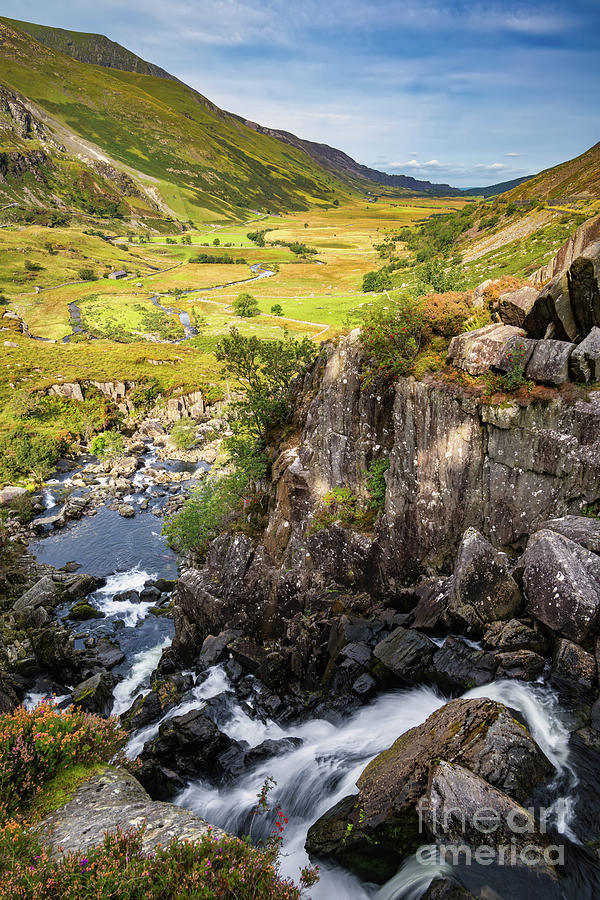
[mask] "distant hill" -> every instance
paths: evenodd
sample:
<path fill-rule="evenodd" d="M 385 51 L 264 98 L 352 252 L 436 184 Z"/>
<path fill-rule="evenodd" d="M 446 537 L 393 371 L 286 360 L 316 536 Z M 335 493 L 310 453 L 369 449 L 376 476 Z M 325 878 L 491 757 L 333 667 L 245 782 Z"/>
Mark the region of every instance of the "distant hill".
<path fill-rule="evenodd" d="M 304 150 L 313 159 L 325 168 L 340 176 L 367 180 L 373 183 L 395 188 L 411 193 L 421 193 L 436 196 L 457 196 L 461 194 L 460 190 L 447 184 L 438 184 L 404 175 L 385 173 L 360 164 L 344 152 L 325 144 L 304 140 L 289 132 L 265 127 L 251 121 L 242 119 L 246 125 L 262 134 L 269 135 L 285 143 Z"/>
<path fill-rule="evenodd" d="M 575 198 L 600 198 L 600 141 L 578 157 L 543 171 L 507 193 L 506 199 L 517 201 L 536 200 L 555 200 Z"/>
<path fill-rule="evenodd" d="M 461 193 L 466 195 L 477 196 L 490 197 L 498 195 L 514 188 L 535 177 L 535 176 L 528 175 L 523 177 L 484 187 L 477 187 L 462 189 Z"/>

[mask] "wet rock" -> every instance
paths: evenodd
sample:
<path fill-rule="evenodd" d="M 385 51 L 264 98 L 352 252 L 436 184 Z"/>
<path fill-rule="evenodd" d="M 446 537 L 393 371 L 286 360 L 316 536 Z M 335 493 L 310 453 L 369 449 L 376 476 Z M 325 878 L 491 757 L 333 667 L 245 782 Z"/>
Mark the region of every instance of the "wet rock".
<path fill-rule="evenodd" d="M 541 524 L 540 530 L 544 529 L 556 532 L 596 554 L 600 554 L 600 520 L 584 516 L 569 515 L 546 521 Z"/>
<path fill-rule="evenodd" d="M 136 511 L 133 505 L 127 503 L 119 506 L 118 509 L 119 515 L 125 518 L 130 518 L 135 517 Z"/>
<path fill-rule="evenodd" d="M 74 621 L 83 621 L 91 619 L 104 618 L 105 614 L 87 602 L 78 602 L 71 608 L 68 614 L 68 618 Z"/>
<path fill-rule="evenodd" d="M 461 765 L 440 760 L 432 770 L 426 800 L 423 806 L 423 822 L 432 839 L 437 841 L 479 847 L 483 839 L 490 847 L 509 846 L 513 843 L 519 852 L 526 846 L 537 849 L 537 854 L 530 857 L 538 861 L 536 868 L 546 869 L 543 852 L 550 842 L 549 836 L 542 832 L 532 813 L 517 803 L 505 793 L 492 786 L 488 781 Z"/>
<path fill-rule="evenodd" d="M 481 375 L 488 371 L 491 367 L 495 367 L 502 357 L 505 345 L 511 338 L 524 336 L 523 330 L 510 325 L 492 324 L 479 329 L 453 337 L 450 343 L 447 355 L 447 361 L 473 375 Z"/>
<path fill-rule="evenodd" d="M 173 796 L 193 778 L 202 777 L 217 783 L 230 773 L 236 757 L 247 748 L 223 734 L 203 711 L 194 710 L 184 715 L 170 719 L 160 725 L 158 736 L 146 744 L 140 757 L 142 764 L 138 778 L 153 798 L 160 799 Z M 233 750 L 235 759 L 230 758 Z"/>
<path fill-rule="evenodd" d="M 139 594 L 140 601 L 145 602 L 155 602 L 159 600 L 161 596 L 161 592 L 155 587 L 145 587 Z"/>
<path fill-rule="evenodd" d="M 512 619 L 507 622 L 493 622 L 486 629 L 483 639 L 483 645 L 485 649 L 495 649 L 506 652 L 511 652 L 525 650 L 532 651 L 537 654 L 546 655 L 550 649 L 550 642 L 537 622 L 533 622 L 529 625 L 516 619 Z"/>
<path fill-rule="evenodd" d="M 122 714 L 121 719 L 125 726 L 133 731 L 157 721 L 172 709 L 179 704 L 184 694 L 193 687 L 193 676 L 176 673 L 167 675 L 153 682 L 151 689 L 148 693 L 135 699 L 129 710 Z"/>
<path fill-rule="evenodd" d="M 417 587 L 416 592 L 419 599 L 417 605 L 414 610 L 412 623 L 413 627 L 432 634 L 437 634 L 446 630 L 448 598 L 452 580 L 448 578 L 434 578 Z"/>
<path fill-rule="evenodd" d="M 105 675 L 98 673 L 78 684 L 74 689 L 72 695 L 73 705 L 86 711 L 104 716 L 108 716 L 112 708 L 113 702 L 112 690 L 113 682 Z"/>
<path fill-rule="evenodd" d="M 127 601 L 133 603 L 137 603 L 141 602 L 141 598 L 139 592 L 133 589 L 129 589 L 129 590 L 118 592 L 113 596 L 113 601 L 118 602 Z"/>
<path fill-rule="evenodd" d="M 373 653 L 375 657 L 382 665 L 385 671 L 381 674 L 384 680 L 396 680 L 405 685 L 417 684 L 423 679 L 430 665 L 437 648 L 433 641 L 416 631 L 400 627 L 375 646 Z"/>
<path fill-rule="evenodd" d="M 203 668 L 207 668 L 216 664 L 226 658 L 229 654 L 228 648 L 231 643 L 237 639 L 241 638 L 241 632 L 234 630 L 228 630 L 216 636 L 210 635 L 204 640 L 200 654 L 198 658 L 198 665 Z"/>
<path fill-rule="evenodd" d="M 578 644 L 583 644 L 590 639 L 596 628 L 600 611 L 600 558 L 575 542 L 554 531 L 540 530 L 530 539 L 522 559 L 524 592 L 526 597 L 528 612 L 556 633 Z"/>
<path fill-rule="evenodd" d="M 440 877 L 434 879 L 425 893 L 422 895 L 421 900 L 475 900 L 474 895 L 468 891 L 457 881 L 451 877 Z"/>
<path fill-rule="evenodd" d="M 69 802 L 43 820 L 37 827 L 38 832 L 55 856 L 75 852 L 86 852 L 91 848 L 102 844 L 106 832 L 142 827 L 142 847 L 145 854 L 168 844 L 174 839 L 196 841 L 210 833 L 219 839 L 224 833 L 219 829 L 211 826 L 191 812 L 168 803 L 153 802 L 138 781 L 126 771 L 107 766 L 102 772 L 93 776 L 77 788 L 74 796 Z"/>
<path fill-rule="evenodd" d="M 519 611 L 522 601 L 520 589 L 510 573 L 507 558 L 497 552 L 489 542 L 475 529 L 471 528 L 465 532 L 459 548 L 452 579 L 449 586 L 448 603 L 448 612 L 452 618 L 471 629 L 479 634 L 486 623 L 514 616 Z"/>
<path fill-rule="evenodd" d="M 498 298 L 496 309 L 502 322 L 507 325 L 522 327 L 524 322 L 525 318 L 531 310 L 538 296 L 538 290 L 531 286 L 526 285 L 516 290 L 502 294 Z"/>
<path fill-rule="evenodd" d="M 556 646 L 552 666 L 553 675 L 574 681 L 586 687 L 591 687 L 595 684 L 597 673 L 596 660 L 593 654 L 588 653 L 576 644 L 564 639 L 560 639 Z"/>
<path fill-rule="evenodd" d="M 563 384 L 569 380 L 569 361 L 576 344 L 555 340 L 539 340 L 527 365 L 525 372 L 526 377 L 533 380 L 557 385 Z"/>
<path fill-rule="evenodd" d="M 266 740 L 245 754 L 245 760 L 246 768 L 263 762 L 267 759 L 289 753 L 303 745 L 302 739 L 297 737 L 288 737 L 277 740 Z"/>
<path fill-rule="evenodd" d="M 352 686 L 353 692 L 363 699 L 366 699 L 374 693 L 377 685 L 376 681 L 367 673 L 364 673 L 358 677 Z"/>
<path fill-rule="evenodd" d="M 135 473 L 143 464 L 139 457 L 135 456 L 124 456 L 112 461 L 112 465 L 110 471 L 110 475 L 113 477 L 131 478 Z"/>
<path fill-rule="evenodd" d="M 529 650 L 522 649 L 513 651 L 499 653 L 496 657 L 498 664 L 498 668 L 496 674 L 496 679 L 507 678 L 528 681 L 534 680 L 544 671 L 545 665 L 545 659 L 536 653 Z"/>
<path fill-rule="evenodd" d="M 434 654 L 429 671 L 429 677 L 443 690 L 449 692 L 463 691 L 467 689 L 489 683 L 494 678 L 498 665 L 496 654 L 469 646 L 465 641 L 458 637 L 449 636 L 442 647 Z"/>
<path fill-rule="evenodd" d="M 419 823 L 418 808 L 426 796 L 432 774 L 440 759 L 460 765 L 519 803 L 528 798 L 536 785 L 550 778 L 553 768 L 524 727 L 514 719 L 506 706 L 486 699 L 458 699 L 450 702 L 435 712 L 421 725 L 408 731 L 369 764 L 358 779 L 359 793 L 345 798 L 323 816 L 309 829 L 306 846 L 311 856 L 331 857 L 369 879 L 380 883 L 392 876 L 403 859 L 424 842 Z"/>
<path fill-rule="evenodd" d="M 571 373 L 574 380 L 581 382 L 591 382 L 600 381 L 600 328 L 595 326 L 579 345 L 577 345 L 570 358 Z"/>
<path fill-rule="evenodd" d="M 125 661 L 125 655 L 119 646 L 115 643 L 106 639 L 100 639 L 95 645 L 95 656 L 101 666 L 108 670 L 112 669 Z"/>

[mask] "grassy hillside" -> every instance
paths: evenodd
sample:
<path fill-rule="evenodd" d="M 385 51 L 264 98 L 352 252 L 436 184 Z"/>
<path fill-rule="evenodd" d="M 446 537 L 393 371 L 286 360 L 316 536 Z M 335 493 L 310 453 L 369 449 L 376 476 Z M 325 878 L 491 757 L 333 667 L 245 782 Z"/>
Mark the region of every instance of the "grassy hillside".
<path fill-rule="evenodd" d="M 130 71 L 162 78 L 177 80 L 160 67 L 142 59 L 126 48 L 102 35 L 91 33 L 78 32 L 31 23 L 18 20 L 5 18 L 5 23 L 32 36 L 38 42 L 82 62 Z"/>
<path fill-rule="evenodd" d="M 505 194 L 505 199 L 513 201 L 542 200 L 557 200 L 575 198 L 600 198 L 600 142 L 576 158 L 546 170 Z"/>
<path fill-rule="evenodd" d="M 82 63 L 36 41 L 32 36 L 11 26 L 10 20 L 0 19 L 0 38 L 4 50 L 0 63 L 0 80 L 30 102 L 52 134 L 71 156 L 82 156 L 95 163 L 102 159 L 123 168 L 149 191 L 157 193 L 162 210 L 182 219 L 235 218 L 255 209 L 278 211 L 301 210 L 351 195 L 352 191 L 301 151 L 252 130 L 191 89 L 175 81 Z"/>

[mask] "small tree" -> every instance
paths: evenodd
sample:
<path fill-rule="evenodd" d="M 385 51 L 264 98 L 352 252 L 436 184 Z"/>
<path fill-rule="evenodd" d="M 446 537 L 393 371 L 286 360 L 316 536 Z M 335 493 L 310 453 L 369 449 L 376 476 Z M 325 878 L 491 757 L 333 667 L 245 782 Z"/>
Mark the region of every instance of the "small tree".
<path fill-rule="evenodd" d="M 91 281 L 96 280 L 96 276 L 93 269 L 88 267 L 84 267 L 79 270 L 79 276 L 82 281 Z"/>
<path fill-rule="evenodd" d="M 380 292 L 392 288 L 392 282 L 389 274 L 380 270 L 366 273 L 363 278 L 362 288 L 363 292 Z"/>
<path fill-rule="evenodd" d="M 242 317 L 252 317 L 258 315 L 259 313 L 258 303 L 255 297 L 246 292 L 242 292 L 233 303 L 233 309 L 236 315 Z"/>
<path fill-rule="evenodd" d="M 219 238 L 215 238 L 213 241 L 213 245 L 216 246 L 220 246 L 220 240 Z"/>
<path fill-rule="evenodd" d="M 277 316 L 282 316 L 283 314 L 283 310 L 281 305 L 277 303 L 271 306 L 271 314 Z"/>

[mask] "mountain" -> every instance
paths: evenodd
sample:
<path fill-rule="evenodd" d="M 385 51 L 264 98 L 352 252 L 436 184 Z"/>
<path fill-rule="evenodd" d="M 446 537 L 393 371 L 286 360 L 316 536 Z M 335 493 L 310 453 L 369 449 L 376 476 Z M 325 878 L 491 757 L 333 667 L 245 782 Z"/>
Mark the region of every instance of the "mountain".
<path fill-rule="evenodd" d="M 526 176 L 484 187 L 475 187 L 466 189 L 462 189 L 461 193 L 465 195 L 470 195 L 488 197 L 492 197 L 510 190 L 535 177 L 531 175 Z"/>
<path fill-rule="evenodd" d="M 175 77 L 160 67 L 142 59 L 132 52 L 103 35 L 71 31 L 3 17 L 5 23 L 20 31 L 28 34 L 40 43 L 81 62 L 118 69 L 170 80 L 179 81 Z"/>
<path fill-rule="evenodd" d="M 241 119 L 244 124 L 260 133 L 274 137 L 285 143 L 303 150 L 316 162 L 333 173 L 343 178 L 359 179 L 413 193 L 422 193 L 437 196 L 457 196 L 461 194 L 460 190 L 447 184 L 439 184 L 416 179 L 410 176 L 382 172 L 360 164 L 344 152 L 325 144 L 304 140 L 289 132 L 265 127 L 246 119 Z"/>
<path fill-rule="evenodd" d="M 94 201 L 100 195 L 119 194 L 123 214 L 130 210 L 196 220 L 239 217 L 251 210 L 300 210 L 356 195 L 356 188 L 321 167 L 303 151 L 254 131 L 195 91 L 176 80 L 83 62 L 42 43 L 6 19 L 0 19 L 0 83 L 5 86 L 5 98 L 0 111 L 0 151 L 6 154 L 0 162 L 0 188 L 7 200 L 27 199 L 30 204 L 95 210 Z"/>
<path fill-rule="evenodd" d="M 600 141 L 578 157 L 543 171 L 507 193 L 505 198 L 514 201 L 600 198 Z"/>

